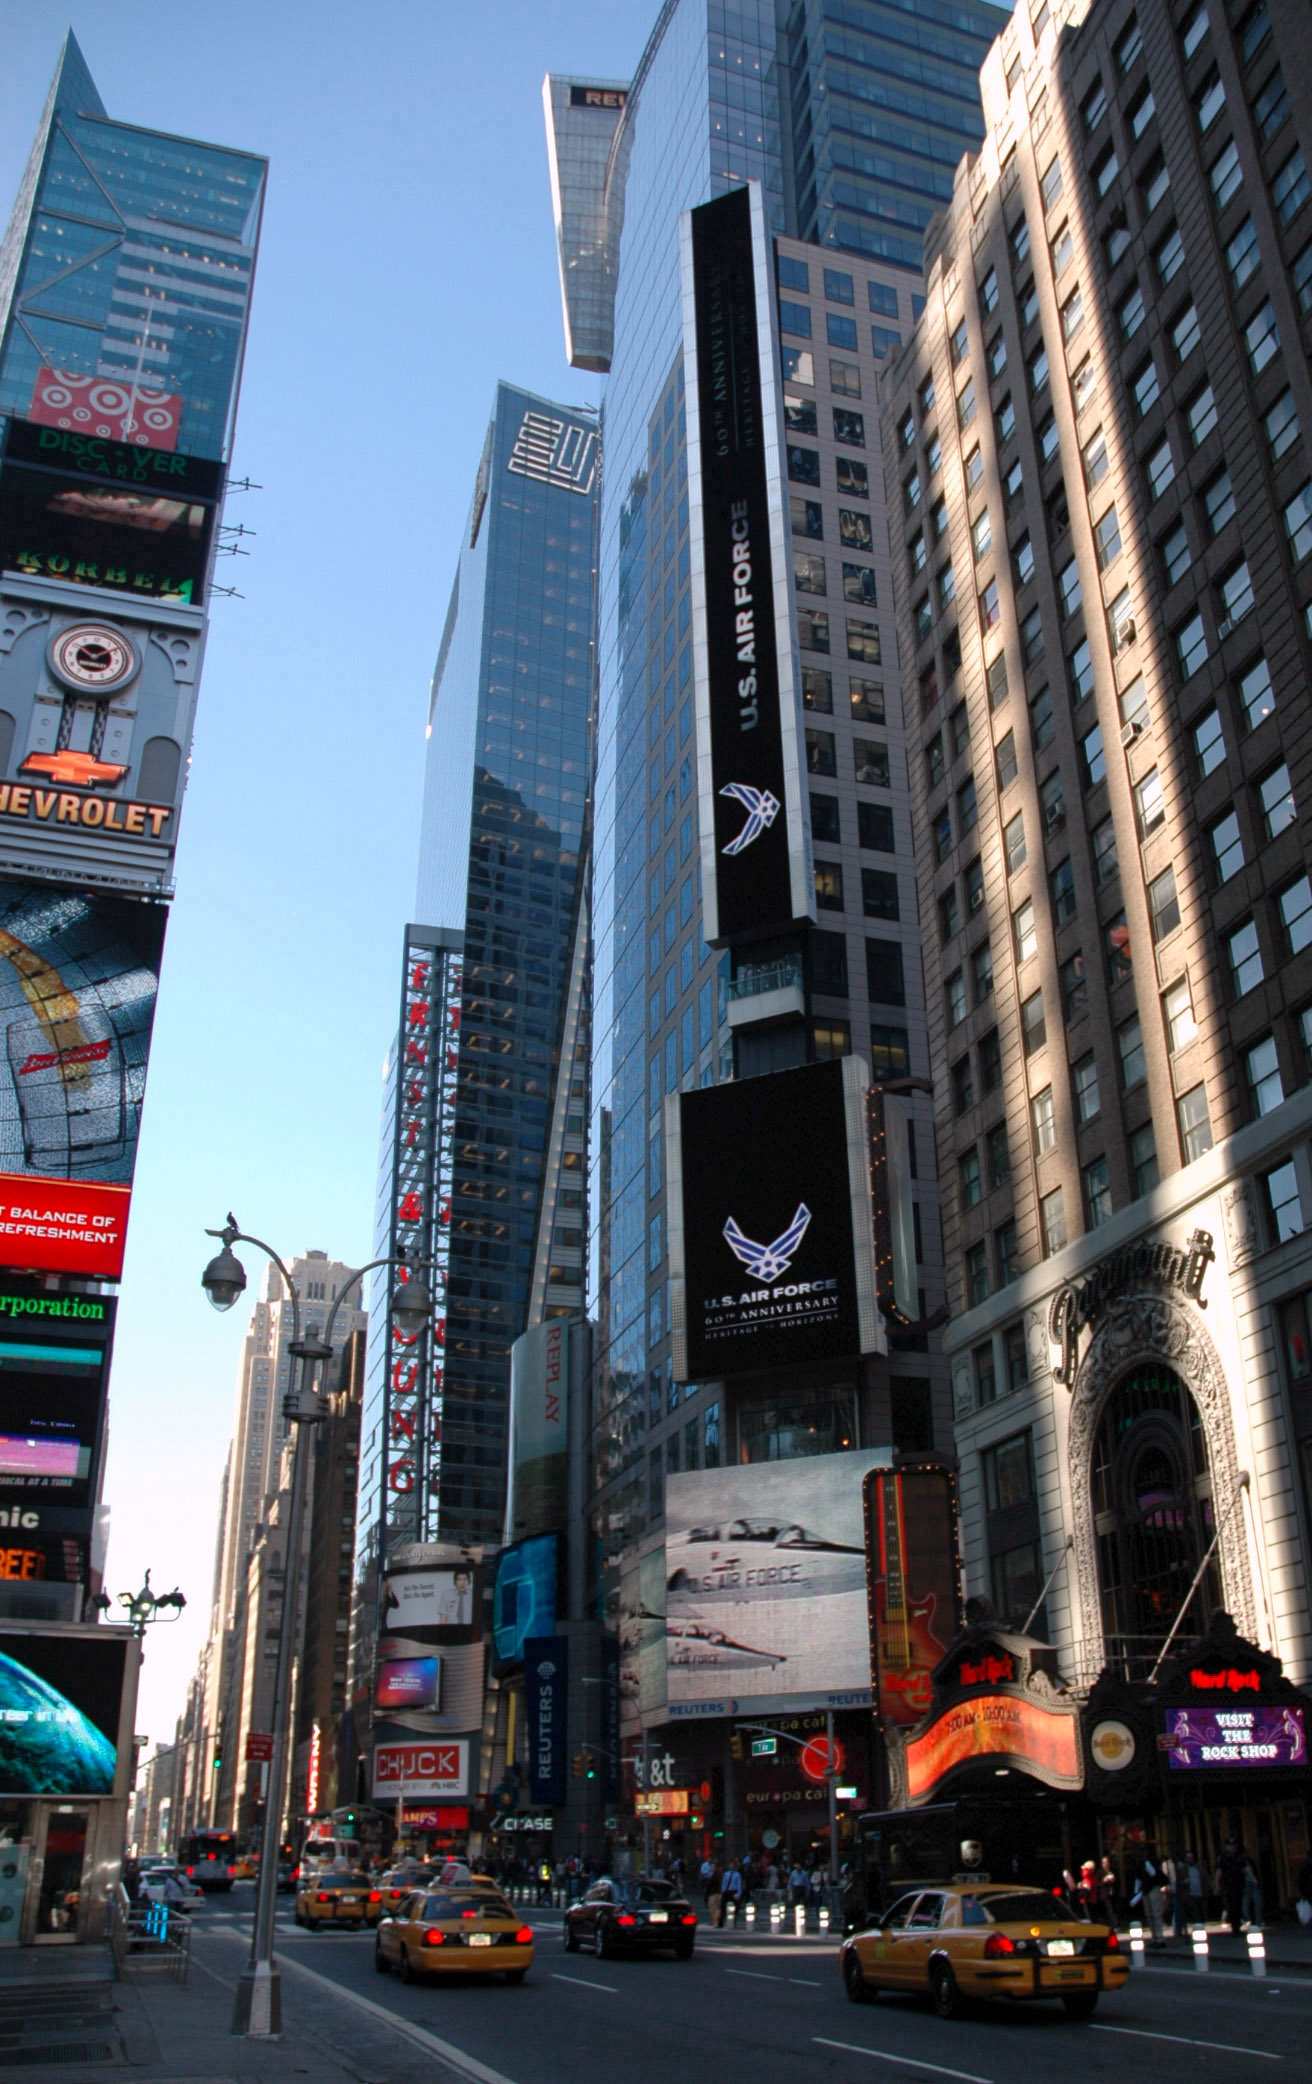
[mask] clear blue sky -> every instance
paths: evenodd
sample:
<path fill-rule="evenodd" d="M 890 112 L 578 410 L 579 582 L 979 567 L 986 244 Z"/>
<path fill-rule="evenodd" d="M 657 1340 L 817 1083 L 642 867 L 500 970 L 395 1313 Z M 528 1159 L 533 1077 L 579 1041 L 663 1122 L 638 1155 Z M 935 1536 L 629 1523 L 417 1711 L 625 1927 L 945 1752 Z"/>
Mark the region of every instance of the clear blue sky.
<path fill-rule="evenodd" d="M 150 1071 L 111 1390 L 109 1590 L 179 1584 L 190 1602 L 182 1623 L 151 1632 L 136 1727 L 154 1741 L 169 1739 L 208 1620 L 217 1498 L 247 1311 L 216 1317 L 198 1284 L 210 1246 L 202 1233 L 229 1209 L 287 1256 L 314 1246 L 359 1262 L 369 1255 L 382 1060 L 399 988 L 399 939 L 412 902 L 427 691 L 496 377 L 569 401 L 599 400 L 598 380 L 565 366 L 539 89 L 546 69 L 627 78 L 658 12 L 658 0 L 369 0 L 230 0 L 228 5 L 87 0 L 69 17 L 60 6 L 7 10 L 0 87 L 0 220 L 7 217 L 69 20 L 111 116 L 268 154 L 271 168 L 233 468 L 265 489 L 229 498 L 228 516 L 257 530 L 251 556 L 219 567 L 246 597 L 214 605 Z"/>

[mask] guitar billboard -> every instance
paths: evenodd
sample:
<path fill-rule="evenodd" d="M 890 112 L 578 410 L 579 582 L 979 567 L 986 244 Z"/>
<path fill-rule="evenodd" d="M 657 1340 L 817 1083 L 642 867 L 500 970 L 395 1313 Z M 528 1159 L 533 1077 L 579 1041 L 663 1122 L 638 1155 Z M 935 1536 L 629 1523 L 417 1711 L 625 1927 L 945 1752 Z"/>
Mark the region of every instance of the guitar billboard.
<path fill-rule="evenodd" d="M 932 1705 L 932 1675 L 960 1629 L 961 1618 L 955 1483 L 949 1470 L 933 1465 L 910 1466 L 870 1470 L 863 1484 L 872 1691 L 879 1725 L 906 1727 L 919 1723 Z"/>

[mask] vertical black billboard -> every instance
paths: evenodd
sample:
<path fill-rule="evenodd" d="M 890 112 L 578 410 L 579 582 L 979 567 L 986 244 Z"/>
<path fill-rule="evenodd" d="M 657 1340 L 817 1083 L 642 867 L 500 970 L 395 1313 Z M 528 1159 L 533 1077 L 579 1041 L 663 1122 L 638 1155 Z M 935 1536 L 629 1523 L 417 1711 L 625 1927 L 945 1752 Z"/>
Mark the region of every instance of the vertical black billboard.
<path fill-rule="evenodd" d="M 105 1295 L 52 1295 L 33 1284 L 10 1279 L 0 1289 L 0 1525 L 48 1534 L 88 1535 L 97 1492 L 109 1362 L 117 1304 Z M 66 1557 L 62 1567 L 28 1568 L 19 1574 L 67 1579 Z"/>
<path fill-rule="evenodd" d="M 859 1059 L 848 1058 L 674 1095 L 666 1103 L 670 1205 L 671 1296 L 676 1377 L 693 1381 L 805 1362 L 842 1360 L 879 1349 L 864 1092 L 865 1070 Z"/>
<path fill-rule="evenodd" d="M 791 645 L 780 656 L 775 604 L 769 487 L 771 449 L 779 446 L 771 340 L 760 336 L 753 214 L 762 204 L 746 185 L 687 214 L 684 235 L 685 289 L 690 285 L 693 337 L 684 343 L 691 374 L 690 455 L 694 621 L 698 637 L 696 682 L 703 845 L 703 899 L 707 939 L 716 942 L 776 932 L 810 912 Z"/>
<path fill-rule="evenodd" d="M 914 1726 L 928 1713 L 933 1701 L 932 1675 L 960 1628 L 960 1573 L 957 1551 L 957 1505 L 954 1479 L 948 1469 L 927 1465 L 870 1471 L 863 1484 L 872 1683 L 877 1717 L 882 1726 Z"/>

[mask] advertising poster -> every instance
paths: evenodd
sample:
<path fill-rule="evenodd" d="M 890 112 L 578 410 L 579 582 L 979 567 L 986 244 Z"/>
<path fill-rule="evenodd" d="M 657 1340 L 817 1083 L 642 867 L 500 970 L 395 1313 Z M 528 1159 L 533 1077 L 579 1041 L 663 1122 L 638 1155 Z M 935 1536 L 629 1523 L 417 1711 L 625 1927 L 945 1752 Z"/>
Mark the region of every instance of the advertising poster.
<path fill-rule="evenodd" d="M 670 1096 L 666 1103 L 671 1295 L 676 1379 L 697 1381 L 803 1362 L 841 1360 L 883 1348 L 877 1311 L 864 1065 L 850 1057 Z"/>
<path fill-rule="evenodd" d="M 553 1631 L 556 1615 L 558 1542 L 554 1534 L 511 1544 L 499 1557 L 493 1602 L 493 1670 L 499 1674 L 524 1662 L 524 1643 L 528 1637 L 545 1635 Z"/>
<path fill-rule="evenodd" d="M 566 1766 L 568 1666 L 568 1639 L 558 1636 L 526 1638 L 524 1649 L 530 1799 L 536 1803 L 563 1805 L 566 1800 Z"/>
<path fill-rule="evenodd" d="M 671 1705 L 732 1696 L 742 1704 L 762 1696 L 823 1694 L 867 1688 L 865 1549 L 862 1522 L 862 1479 L 876 1463 L 876 1450 L 855 1450 L 847 1453 L 670 1475 L 667 1486 L 665 1566 L 668 1697 Z"/>
<path fill-rule="evenodd" d="M 1295 1706 L 1272 1705 L 1210 1709 L 1184 1708 L 1164 1710 L 1168 1764 L 1172 1770 L 1185 1771 L 1219 1767 L 1306 1767 L 1308 1759 L 1304 1711 Z"/>
<path fill-rule="evenodd" d="M 514 1342 L 511 1351 L 511 1500 L 508 1532 L 519 1538 L 563 1529 L 567 1515 L 568 1453 L 567 1435 L 570 1328 L 565 1320 L 556 1319 L 533 1327 Z"/>
<path fill-rule="evenodd" d="M 0 1265 L 115 1279 L 120 1277 L 166 920 L 166 908 L 91 890 L 0 880 L 0 1028 L 4 1036 L 0 1068 Z"/>
<path fill-rule="evenodd" d="M 51 1296 L 17 1282 L 0 1287 L 0 1506 L 5 1509 L 13 1542 L 23 1541 L 16 1529 L 73 1535 L 89 1533 L 104 1418 L 107 1376 L 116 1310 L 115 1300 L 105 1296 Z M 59 1577 L 70 1553 L 59 1541 L 47 1544 L 26 1543 L 25 1558 L 40 1548 L 45 1560 L 40 1570 L 28 1559 L 8 1574 Z M 48 1508 L 61 1515 L 52 1521 Z"/>
<path fill-rule="evenodd" d="M 425 1799 L 447 1796 L 464 1796 L 468 1791 L 470 1740 L 422 1739 L 375 1745 L 373 1773 L 373 1798 L 415 1797 Z"/>
<path fill-rule="evenodd" d="M 218 484 L 218 466 L 210 461 L 13 419 L 0 472 L 0 567 L 133 595 L 197 606 L 204 598 Z"/>
<path fill-rule="evenodd" d="M 474 1572 L 471 1566 L 391 1573 L 384 1581 L 381 1620 L 381 1631 L 389 1635 L 404 1635 L 418 1629 L 452 1628 L 468 1629 L 474 1621 Z"/>
<path fill-rule="evenodd" d="M 705 933 L 710 942 L 769 933 L 815 915 L 806 800 L 803 792 L 790 626 L 775 614 L 775 564 L 785 567 L 789 549 L 782 533 L 783 471 L 775 357 L 771 334 L 774 287 L 760 191 L 743 186 L 690 212 L 683 220 L 683 244 L 695 677 Z"/>
<path fill-rule="evenodd" d="M 109 1795 L 114 1792 L 125 1681 L 135 1667 L 137 1649 L 124 1634 L 104 1632 L 27 1633 L 0 1627 L 0 1797 Z"/>
<path fill-rule="evenodd" d="M 1058 1790 L 1076 1790 L 1084 1785 L 1078 1705 L 1030 1702 L 1013 1694 L 976 1695 L 950 1708 L 905 1743 L 904 1753 L 890 1748 L 893 1806 L 916 1806 L 934 1799 L 952 1771 L 982 1760 L 998 1760 L 1017 1765 L 1044 1784 Z"/>
<path fill-rule="evenodd" d="M 379 1662 L 375 1694 L 375 1706 L 382 1711 L 437 1708 L 440 1701 L 441 1659 L 434 1657 L 384 1659 Z"/>
<path fill-rule="evenodd" d="M 883 1726 L 909 1727 L 921 1721 L 932 1705 L 931 1674 L 947 1652 L 960 1626 L 955 1487 L 950 1473 L 940 1467 L 873 1470 L 864 1483 L 864 1498 L 869 1587 L 871 1670 L 877 1716 Z"/>

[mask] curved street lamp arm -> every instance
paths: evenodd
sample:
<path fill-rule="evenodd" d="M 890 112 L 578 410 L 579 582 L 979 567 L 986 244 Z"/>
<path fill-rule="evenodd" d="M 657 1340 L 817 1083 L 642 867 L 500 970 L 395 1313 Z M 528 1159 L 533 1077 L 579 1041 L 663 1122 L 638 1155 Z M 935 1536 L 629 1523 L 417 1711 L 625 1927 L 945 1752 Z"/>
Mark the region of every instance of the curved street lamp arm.
<path fill-rule="evenodd" d="M 231 1215 L 221 1229 L 207 1229 L 205 1234 L 220 1238 L 228 1249 L 237 1241 L 249 1243 L 262 1251 L 277 1267 L 284 1282 L 293 1312 L 293 1340 L 299 1343 L 301 1336 L 300 1307 L 295 1287 L 287 1268 L 280 1256 L 271 1246 L 251 1234 L 242 1232 Z"/>
<path fill-rule="evenodd" d="M 338 1311 L 348 1295 L 365 1274 L 384 1266 L 401 1265 L 416 1270 L 430 1268 L 437 1263 L 431 1260 L 414 1260 L 401 1255 L 386 1255 L 366 1264 L 351 1274 L 340 1290 L 331 1307 L 324 1334 L 325 1343 L 331 1346 L 332 1332 Z"/>

